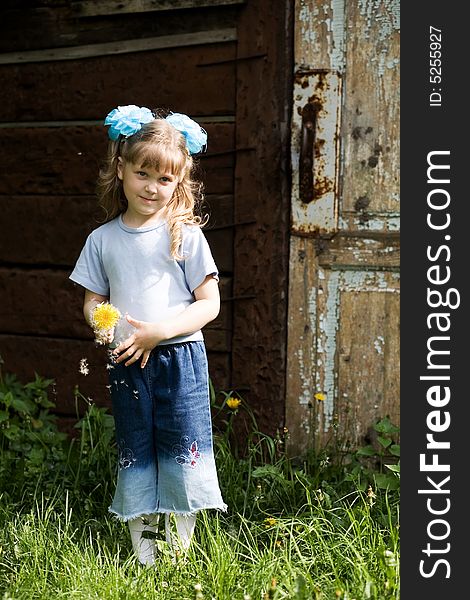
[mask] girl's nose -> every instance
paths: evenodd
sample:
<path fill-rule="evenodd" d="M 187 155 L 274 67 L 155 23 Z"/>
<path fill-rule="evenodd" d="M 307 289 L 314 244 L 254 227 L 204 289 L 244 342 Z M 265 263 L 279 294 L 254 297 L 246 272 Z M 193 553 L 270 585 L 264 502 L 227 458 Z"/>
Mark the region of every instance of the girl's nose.
<path fill-rule="evenodd" d="M 158 188 L 156 183 L 154 183 L 148 182 L 145 188 L 146 192 L 151 194 L 154 195 L 158 195 Z"/>

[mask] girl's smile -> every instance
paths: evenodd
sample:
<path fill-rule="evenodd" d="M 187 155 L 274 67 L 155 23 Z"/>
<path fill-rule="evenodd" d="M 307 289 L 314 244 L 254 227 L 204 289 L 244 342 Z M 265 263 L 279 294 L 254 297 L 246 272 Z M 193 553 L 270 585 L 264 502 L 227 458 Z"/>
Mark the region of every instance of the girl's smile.
<path fill-rule="evenodd" d="M 131 227 L 140 227 L 158 222 L 164 218 L 165 209 L 172 197 L 178 183 L 178 179 L 173 174 L 156 170 L 151 167 L 146 167 L 126 162 L 120 157 L 117 170 L 118 178 L 123 182 L 123 189 L 128 205 L 123 217 L 125 224 Z"/>

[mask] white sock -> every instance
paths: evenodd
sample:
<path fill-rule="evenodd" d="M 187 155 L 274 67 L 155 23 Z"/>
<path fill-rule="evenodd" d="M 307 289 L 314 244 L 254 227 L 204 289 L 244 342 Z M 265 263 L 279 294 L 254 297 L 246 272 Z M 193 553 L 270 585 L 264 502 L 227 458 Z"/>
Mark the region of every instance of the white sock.
<path fill-rule="evenodd" d="M 142 537 L 142 532 L 147 531 L 156 533 L 159 515 L 143 515 L 143 516 L 128 521 L 128 525 L 130 533 L 133 549 L 136 555 L 141 563 L 151 565 L 155 564 L 155 539 Z"/>
<path fill-rule="evenodd" d="M 167 543 L 174 549 L 180 549 L 186 552 L 189 548 L 194 531 L 196 522 L 196 515 L 181 515 L 183 514 L 174 515 L 177 535 L 174 534 L 171 530 L 170 515 L 165 513 L 165 534 Z"/>

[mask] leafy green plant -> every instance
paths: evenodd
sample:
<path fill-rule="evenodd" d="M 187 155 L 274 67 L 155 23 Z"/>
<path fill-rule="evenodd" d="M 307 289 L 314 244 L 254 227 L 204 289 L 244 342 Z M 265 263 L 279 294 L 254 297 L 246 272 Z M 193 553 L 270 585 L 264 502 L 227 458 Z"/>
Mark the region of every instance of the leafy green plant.
<path fill-rule="evenodd" d="M 364 487 L 367 480 L 373 479 L 378 488 L 387 489 L 398 489 L 400 482 L 400 445 L 395 441 L 399 433 L 399 428 L 392 423 L 388 417 L 384 417 L 374 424 L 373 429 L 377 434 L 375 444 L 369 444 L 360 448 L 354 453 L 353 460 L 354 465 L 347 477 L 350 479 L 362 478 Z"/>
<path fill-rule="evenodd" d="M 53 381 L 35 374 L 35 380 L 23 385 L 14 374 L 4 374 L 0 373 L 0 480 L 2 489 L 7 489 L 13 497 L 16 493 L 33 492 L 36 486 L 53 485 L 63 470 L 66 457 L 65 444 L 67 436 L 59 431 L 56 424 L 56 417 L 49 411 L 56 406 L 50 399 L 48 391 Z"/>
<path fill-rule="evenodd" d="M 5 491 L 9 500 L 24 508 L 29 507 L 38 489 L 47 497 L 64 501 L 67 494 L 79 501 L 80 508 L 84 515 L 106 513 L 110 503 L 115 475 L 117 450 L 114 440 L 114 419 L 105 408 L 98 407 L 83 396 L 77 387 L 75 391 L 77 406 L 77 421 L 75 425 L 79 435 L 71 437 L 58 429 L 57 418 L 52 412 L 56 406 L 49 396 L 54 381 L 35 374 L 34 380 L 25 384 L 19 381 L 15 374 L 0 372 L 0 489 Z M 87 404 L 83 416 L 79 417 L 78 404 L 81 400 Z"/>

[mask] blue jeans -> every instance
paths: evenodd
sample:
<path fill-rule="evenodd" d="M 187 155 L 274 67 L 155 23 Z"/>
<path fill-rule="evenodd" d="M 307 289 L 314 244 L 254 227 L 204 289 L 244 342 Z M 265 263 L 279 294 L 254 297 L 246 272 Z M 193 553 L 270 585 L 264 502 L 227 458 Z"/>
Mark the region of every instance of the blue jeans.
<path fill-rule="evenodd" d="M 145 368 L 141 368 L 139 361 L 127 367 L 122 363 L 109 365 L 112 402 L 119 456 L 118 478 L 114 498 L 109 510 L 125 521 L 144 515 L 159 513 L 191 514 L 203 509 L 212 508 L 227 510 L 220 492 L 213 451 L 212 426 L 209 397 L 207 360 L 204 341 L 191 341 L 175 344 L 157 346 L 152 352 Z"/>

